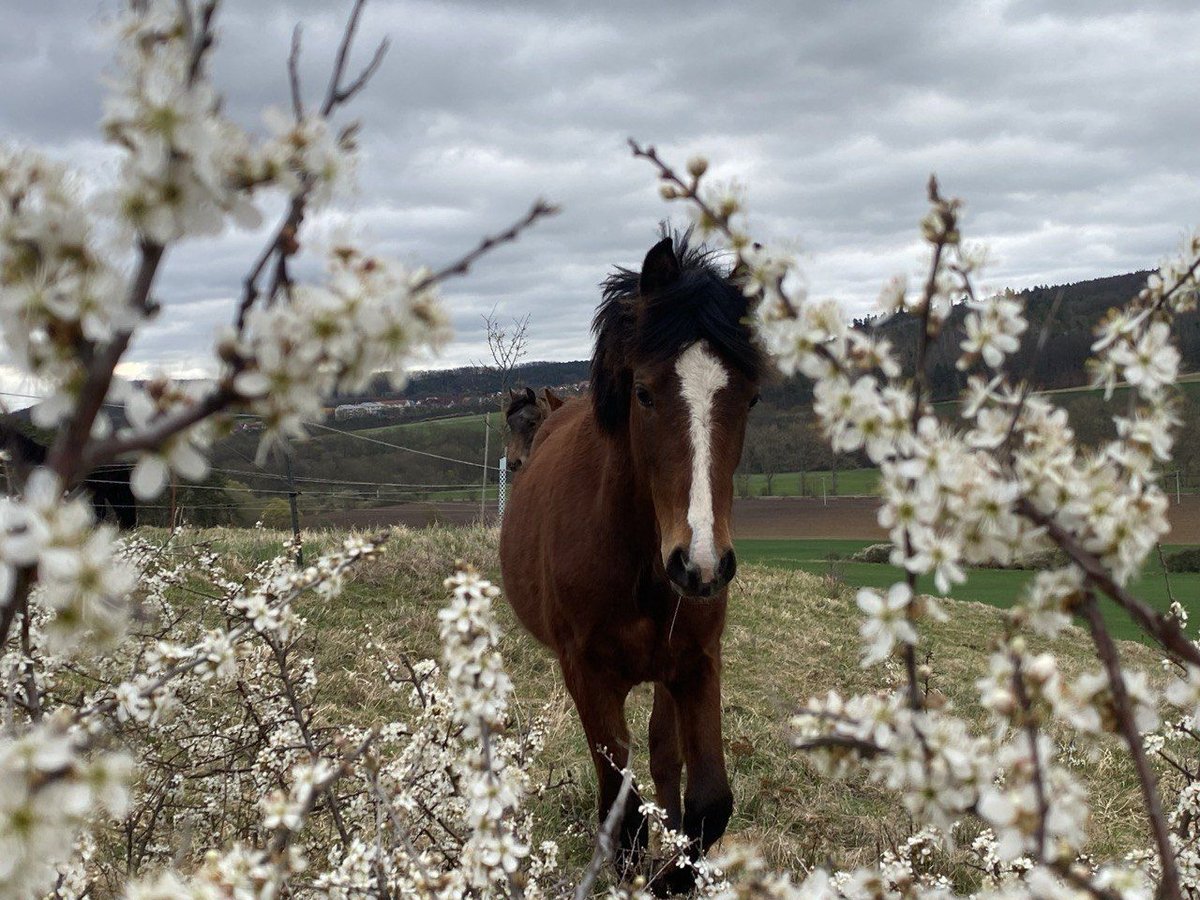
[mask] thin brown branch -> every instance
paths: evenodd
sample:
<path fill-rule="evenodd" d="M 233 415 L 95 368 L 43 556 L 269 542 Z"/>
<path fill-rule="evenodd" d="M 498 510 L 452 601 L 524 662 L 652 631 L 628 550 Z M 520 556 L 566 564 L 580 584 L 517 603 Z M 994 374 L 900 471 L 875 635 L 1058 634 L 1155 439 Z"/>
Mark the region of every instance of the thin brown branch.
<path fill-rule="evenodd" d="M 199 28 L 191 37 L 192 49 L 188 67 L 188 84 L 194 83 L 199 76 L 205 55 L 215 42 L 211 26 L 217 6 L 217 0 L 208 0 L 201 6 Z M 185 16 L 185 21 L 191 24 L 191 15 L 189 9 Z"/>
<path fill-rule="evenodd" d="M 808 740 L 796 745 L 799 750 L 817 750 L 834 748 L 851 750 L 867 760 L 889 752 L 872 742 L 845 735 L 828 735 Z"/>
<path fill-rule="evenodd" d="M 1046 828 L 1049 815 L 1049 805 L 1039 746 L 1037 725 L 1023 675 L 1020 655 L 1014 652 L 1010 657 L 1014 667 L 1012 680 L 1015 697 L 1021 710 L 1021 725 L 1027 738 L 1033 766 L 1033 780 L 1038 807 L 1038 822 L 1035 837 L 1038 858 L 1046 858 Z"/>
<path fill-rule="evenodd" d="M 85 473 L 80 463 L 95 421 L 111 385 L 115 368 L 125 351 L 133 334 L 132 330 L 123 330 L 116 333 L 108 344 L 92 359 L 87 377 L 79 395 L 74 412 L 54 443 L 47 459 L 47 466 L 57 474 L 67 488 L 74 487 Z M 145 314 L 151 306 L 150 290 L 164 254 L 164 246 L 154 243 L 142 242 L 140 262 L 130 285 L 127 307 L 136 315 Z"/>
<path fill-rule="evenodd" d="M 294 28 L 291 41 L 291 45 L 287 64 L 290 92 L 294 116 L 298 122 L 304 118 L 303 100 L 299 72 L 299 61 L 301 46 L 301 25 L 297 24 Z"/>
<path fill-rule="evenodd" d="M 387 48 L 387 41 L 382 42 L 368 66 L 353 83 L 350 87 L 343 89 L 341 85 L 348 61 L 349 53 L 366 0 L 356 0 L 349 16 L 338 48 L 326 93 L 325 99 L 321 107 L 321 116 L 328 116 L 338 104 L 343 102 L 364 86 L 380 63 Z"/>
<path fill-rule="evenodd" d="M 301 811 L 301 821 L 306 820 L 318 800 L 331 795 L 332 788 L 337 782 L 351 771 L 353 765 L 370 747 L 378 737 L 378 731 L 372 730 L 358 746 L 342 757 L 338 766 L 330 776 L 313 785 L 310 795 Z M 286 828 L 280 828 L 273 837 L 268 849 L 274 859 L 281 859 L 290 844 L 295 832 Z"/>
<path fill-rule="evenodd" d="M 390 47 L 390 42 L 389 38 L 384 38 L 377 47 L 375 52 L 367 65 L 354 80 L 345 87 L 338 90 L 334 98 L 336 103 L 344 103 L 348 101 L 356 94 L 365 87 L 378 69 Z"/>
<path fill-rule="evenodd" d="M 142 431 L 128 435 L 111 437 L 101 442 L 90 445 L 83 456 L 82 471 L 89 471 L 124 454 L 157 448 L 172 436 L 229 407 L 238 397 L 227 381 L 211 393 L 179 412 L 161 417 L 152 425 Z"/>
<path fill-rule="evenodd" d="M 541 219 L 558 214 L 559 208 L 538 198 L 527 214 L 503 232 L 483 238 L 476 247 L 456 260 L 420 280 L 410 288 L 412 293 L 417 293 L 443 281 L 450 277 L 465 275 L 478 259 L 501 245 L 515 241 L 526 230 Z"/>
<path fill-rule="evenodd" d="M 1158 895 L 1163 900 L 1180 900 L 1182 893 L 1177 862 L 1158 790 L 1156 777 L 1149 763 L 1134 715 L 1132 702 L 1127 689 L 1117 647 L 1108 631 L 1094 593 L 1089 588 L 1082 605 L 1082 611 L 1087 621 L 1098 655 L 1106 670 L 1118 726 L 1134 763 L 1146 811 L 1161 861 L 1161 878 Z"/>
<path fill-rule="evenodd" d="M 1059 524 L 1051 515 L 1044 513 L 1023 497 L 1016 502 L 1015 507 L 1017 512 L 1036 524 L 1043 526 L 1050 537 L 1084 572 L 1090 582 L 1122 607 L 1147 634 L 1155 639 L 1165 650 L 1194 665 L 1200 665 L 1200 648 L 1187 637 L 1174 617 L 1158 612 L 1117 583 L 1095 555 L 1085 549 L 1074 536 Z"/>

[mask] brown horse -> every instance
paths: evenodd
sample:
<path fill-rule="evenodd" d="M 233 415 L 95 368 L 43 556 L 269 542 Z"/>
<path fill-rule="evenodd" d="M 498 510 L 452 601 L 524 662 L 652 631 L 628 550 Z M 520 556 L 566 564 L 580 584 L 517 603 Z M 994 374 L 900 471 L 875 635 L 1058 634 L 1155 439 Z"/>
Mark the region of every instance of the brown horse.
<path fill-rule="evenodd" d="M 525 464 L 532 449 L 537 432 L 548 415 L 563 405 L 565 401 L 548 387 L 543 389 L 539 398 L 530 387 L 526 387 L 519 391 L 509 390 L 509 396 L 504 409 L 508 433 L 505 458 L 509 471 L 517 472 Z"/>
<path fill-rule="evenodd" d="M 604 284 L 603 302 L 595 318 L 590 398 L 568 404 L 543 425 L 523 476 L 516 481 L 501 534 L 501 565 L 508 598 L 522 624 L 556 654 L 585 731 L 598 775 L 601 823 L 617 798 L 631 746 L 623 709 L 629 691 L 638 683 L 655 683 L 649 731 L 650 767 L 658 800 L 671 825 L 691 838 L 691 856 L 699 856 L 724 833 L 733 808 L 721 737 L 721 636 L 726 618 L 727 588 L 736 571 L 730 531 L 734 471 L 740 459 L 748 411 L 755 402 L 763 361 L 746 323 L 747 301 L 708 251 L 688 247 L 685 234 L 677 247 L 666 237 L 648 252 L 640 273 L 619 269 Z M 647 844 L 647 828 L 636 797 L 628 797 L 619 836 L 623 866 L 635 866 Z M 661 891 L 690 888 L 692 870 L 678 865 L 653 884 Z M 681 804 L 683 766 L 688 779 Z"/>

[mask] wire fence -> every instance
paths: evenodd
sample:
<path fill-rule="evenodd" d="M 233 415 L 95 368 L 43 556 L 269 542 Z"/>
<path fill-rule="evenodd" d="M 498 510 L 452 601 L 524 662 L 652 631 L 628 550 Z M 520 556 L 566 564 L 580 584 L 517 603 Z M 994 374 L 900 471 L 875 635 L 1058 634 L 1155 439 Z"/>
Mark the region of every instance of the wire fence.
<path fill-rule="evenodd" d="M 230 448 L 247 466 L 212 465 L 207 483 L 173 483 L 165 496 L 154 503 L 135 503 L 142 520 L 162 525 L 186 520 L 195 524 L 252 524 L 258 520 L 277 527 L 372 526 L 396 523 L 418 525 L 440 522 L 494 524 L 502 516 L 508 488 L 504 456 L 489 451 L 503 452 L 503 420 L 498 414 L 479 417 L 479 456 L 475 459 L 433 451 L 380 436 L 377 425 L 361 431 L 320 422 L 304 422 L 315 442 L 289 444 L 288 454 L 273 460 L 270 467 L 258 467 L 248 454 Z M 380 461 L 380 477 L 356 478 L 295 471 L 296 465 L 311 462 L 306 456 L 322 436 L 389 451 Z M 799 480 L 799 495 L 819 499 L 824 505 L 847 500 L 868 500 L 875 495 L 858 489 L 837 492 L 821 473 L 814 472 Z M 432 460 L 477 473 L 454 480 L 387 477 L 389 473 L 406 471 L 405 459 Z M 86 485 L 118 488 L 129 483 L 129 465 L 101 467 L 88 478 Z M 1163 487 L 1177 504 L 1197 489 L 1181 471 L 1163 474 Z M 429 418 L 397 427 L 401 435 L 406 425 L 433 426 L 470 424 L 462 414 Z M 741 500 L 756 496 L 746 487 L 751 479 L 767 476 L 739 473 L 736 494 Z M 0 396 L 38 401 L 38 395 L 0 391 Z M 115 511 L 126 502 L 108 497 L 106 503 Z M 240 420 L 253 421 L 261 417 L 240 413 Z M 772 499 L 796 496 L 790 491 Z M 218 452 L 218 461 L 232 454 Z"/>
<path fill-rule="evenodd" d="M 334 524 L 380 524 L 384 519 L 420 524 L 440 519 L 493 523 L 505 473 L 503 456 L 483 453 L 486 446 L 503 451 L 500 416 L 488 413 L 479 418 L 479 457 L 473 458 L 412 446 L 408 442 L 322 422 L 303 423 L 315 442 L 289 442 L 283 454 L 275 453 L 266 466 L 257 466 L 249 453 L 242 453 L 227 439 L 216 446 L 208 481 L 201 483 L 174 482 L 161 499 L 145 504 L 118 494 L 130 484 L 131 463 L 100 468 L 89 476 L 84 487 L 99 498 L 98 511 L 109 512 L 135 505 L 141 520 L 159 524 L 190 520 L 200 524 L 252 524 L 263 519 L 270 525 L 306 527 Z M 338 477 L 337 472 L 295 472 L 293 464 L 311 462 L 305 455 L 322 436 L 385 451 L 379 462 L 379 477 Z M 464 477 L 423 478 L 412 474 L 405 461 L 416 459 L 445 464 L 464 473 Z M 460 414 L 432 417 L 407 424 L 436 427 L 470 422 Z M 33 393 L 0 391 L 0 397 L 37 401 L 45 398 Z M 238 414 L 235 419 L 250 423 L 261 418 L 250 414 Z M 235 455 L 246 463 L 245 468 L 223 462 Z M 124 405 L 110 402 L 104 406 L 120 410 Z M 412 477 L 391 475 L 406 472 Z"/>

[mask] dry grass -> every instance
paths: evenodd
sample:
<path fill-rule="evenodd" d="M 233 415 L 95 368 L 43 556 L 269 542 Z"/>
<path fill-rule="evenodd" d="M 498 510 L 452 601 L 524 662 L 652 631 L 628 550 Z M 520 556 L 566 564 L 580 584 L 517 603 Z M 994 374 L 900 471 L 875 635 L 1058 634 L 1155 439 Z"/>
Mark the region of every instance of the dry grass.
<path fill-rule="evenodd" d="M 754 841 L 778 867 L 801 872 L 814 865 L 852 866 L 873 861 L 881 849 L 900 843 L 913 829 L 893 795 L 860 780 L 834 781 L 823 778 L 782 739 L 783 724 L 796 703 L 832 689 L 845 693 L 874 691 L 901 677 L 900 668 L 863 670 L 858 664 L 858 616 L 851 591 L 838 581 L 808 574 L 745 566 L 733 588 L 725 647 L 725 737 L 736 808 L 727 839 Z M 311 598 L 301 605 L 325 688 L 323 701 L 332 718 L 365 722 L 404 714 L 399 698 L 385 688 L 366 646 L 372 639 L 393 654 L 419 658 L 438 654 L 436 610 L 446 601 L 442 581 L 458 558 L 499 580 L 495 529 L 439 527 L 395 532 L 383 557 L 361 568 L 341 597 L 328 606 Z M 519 629 L 506 605 L 501 604 L 502 650 L 516 686 L 520 719 L 543 718 L 547 733 L 545 753 L 533 766 L 536 783 L 547 786 L 533 802 L 542 837 L 559 841 L 566 866 L 582 866 L 589 854 L 594 818 L 594 784 L 584 740 L 550 654 Z M 951 622 L 934 627 L 923 641 L 936 673 L 932 685 L 983 727 L 973 682 L 986 672 L 990 636 L 1000 633 L 1001 612 L 987 605 L 949 601 Z M 1091 852 L 1114 856 L 1146 843 L 1140 822 L 1140 800 L 1123 754 L 1113 742 L 1070 749 L 1079 773 L 1092 787 Z M 201 533 L 249 564 L 277 553 L 284 536 L 269 532 L 215 530 Z M 650 692 L 645 685 L 631 696 L 629 718 L 638 752 L 637 773 L 649 785 L 645 748 Z M 1055 646 L 1068 672 L 1094 666 L 1085 634 L 1074 630 Z M 1143 645 L 1125 644 L 1121 647 L 1130 664 L 1151 669 L 1155 655 Z M 338 541 L 336 533 L 310 534 L 309 553 Z M 966 869 L 955 870 L 964 883 L 971 878 Z"/>

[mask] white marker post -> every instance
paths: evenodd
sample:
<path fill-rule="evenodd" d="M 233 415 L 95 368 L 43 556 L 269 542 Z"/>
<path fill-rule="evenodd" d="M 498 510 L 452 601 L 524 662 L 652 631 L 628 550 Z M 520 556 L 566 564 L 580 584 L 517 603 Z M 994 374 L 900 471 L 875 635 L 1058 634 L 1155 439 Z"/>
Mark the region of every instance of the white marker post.
<path fill-rule="evenodd" d="M 499 473 L 498 482 L 498 521 L 502 523 L 505 509 L 507 480 L 507 461 L 506 456 L 499 457 L 498 468 Z"/>

